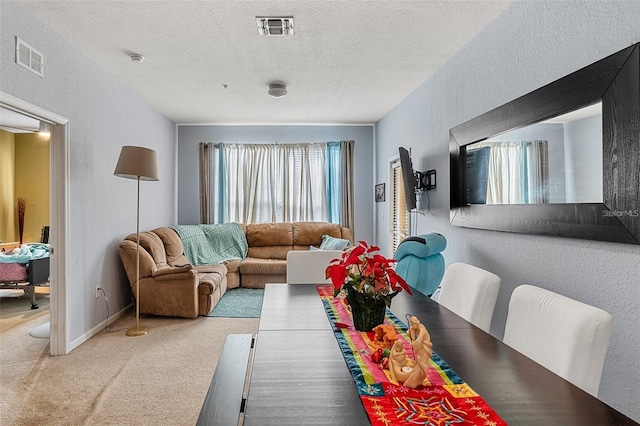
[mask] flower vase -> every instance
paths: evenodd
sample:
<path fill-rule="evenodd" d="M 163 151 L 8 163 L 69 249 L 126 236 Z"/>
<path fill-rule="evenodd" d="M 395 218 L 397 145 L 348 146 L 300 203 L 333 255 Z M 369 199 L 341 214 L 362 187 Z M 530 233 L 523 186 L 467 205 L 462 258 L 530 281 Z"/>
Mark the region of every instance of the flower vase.
<path fill-rule="evenodd" d="M 377 299 L 359 292 L 352 288 L 347 288 L 347 294 L 346 298 L 350 306 L 355 329 L 359 331 L 372 331 L 373 328 L 384 323 L 386 308 L 386 304 L 384 299 Z"/>
<path fill-rule="evenodd" d="M 21 246 L 23 242 L 24 221 L 25 219 L 26 204 L 26 200 L 23 198 L 18 198 L 18 214 L 19 236 L 19 242 Z"/>

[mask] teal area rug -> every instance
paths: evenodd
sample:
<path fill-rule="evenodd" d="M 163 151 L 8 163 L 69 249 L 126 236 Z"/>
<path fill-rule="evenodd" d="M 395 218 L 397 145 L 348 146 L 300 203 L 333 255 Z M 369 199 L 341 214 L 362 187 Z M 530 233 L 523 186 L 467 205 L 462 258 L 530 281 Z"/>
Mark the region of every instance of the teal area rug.
<path fill-rule="evenodd" d="M 240 288 L 228 289 L 214 308 L 207 316 L 212 317 L 245 318 L 259 318 L 261 311 L 264 293 L 264 289 Z"/>

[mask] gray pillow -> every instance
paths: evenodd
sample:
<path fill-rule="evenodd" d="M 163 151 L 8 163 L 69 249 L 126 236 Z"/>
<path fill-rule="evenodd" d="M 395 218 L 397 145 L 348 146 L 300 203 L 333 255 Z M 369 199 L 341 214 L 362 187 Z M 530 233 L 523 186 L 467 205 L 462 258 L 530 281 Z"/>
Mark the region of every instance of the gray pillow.
<path fill-rule="evenodd" d="M 349 240 L 337 238 L 327 235 L 323 235 L 321 244 L 319 248 L 322 250 L 343 250 L 347 248 L 350 244 Z"/>

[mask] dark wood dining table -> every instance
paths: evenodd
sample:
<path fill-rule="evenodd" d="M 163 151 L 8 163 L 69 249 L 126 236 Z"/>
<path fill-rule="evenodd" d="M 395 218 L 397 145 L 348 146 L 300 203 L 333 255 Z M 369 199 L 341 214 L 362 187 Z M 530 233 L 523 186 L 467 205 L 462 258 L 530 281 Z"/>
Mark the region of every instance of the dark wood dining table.
<path fill-rule="evenodd" d="M 243 421 L 243 425 L 368 425 L 369 421 L 348 368 L 330 325 L 315 285 L 268 284 L 266 288 L 251 370 Z M 541 366 L 422 294 L 415 292 L 412 296 L 402 292 L 393 299 L 391 311 L 404 322 L 406 314 L 415 315 L 428 328 L 435 352 L 510 425 L 591 425 L 639 425 L 635 421 Z"/>

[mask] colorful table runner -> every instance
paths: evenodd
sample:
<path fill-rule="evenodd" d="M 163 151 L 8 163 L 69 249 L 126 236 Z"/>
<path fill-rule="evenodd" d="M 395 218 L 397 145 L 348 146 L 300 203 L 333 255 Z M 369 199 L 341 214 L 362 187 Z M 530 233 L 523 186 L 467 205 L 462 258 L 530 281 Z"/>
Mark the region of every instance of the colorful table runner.
<path fill-rule="evenodd" d="M 372 361 L 370 355 L 375 349 L 373 332 L 360 332 L 355 330 L 348 305 L 344 299 L 333 298 L 333 286 L 317 286 L 317 290 L 321 298 L 338 343 L 356 384 L 361 399 L 372 425 L 472 425 L 481 425 L 494 426 L 506 424 L 481 397 L 477 394 L 433 351 L 427 378 L 430 383 L 411 389 L 398 384 L 390 379 L 388 371 Z M 407 326 L 387 309 L 385 323 L 393 325 L 408 354 L 412 354 Z"/>

